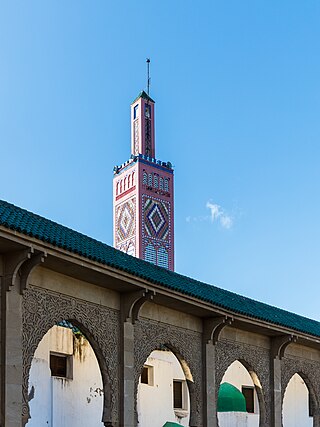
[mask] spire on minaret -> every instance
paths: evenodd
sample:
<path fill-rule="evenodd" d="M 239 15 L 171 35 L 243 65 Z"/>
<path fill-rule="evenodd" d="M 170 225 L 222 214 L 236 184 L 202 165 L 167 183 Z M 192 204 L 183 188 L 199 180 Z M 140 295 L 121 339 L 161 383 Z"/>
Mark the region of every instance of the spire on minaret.
<path fill-rule="evenodd" d="M 147 67 L 147 95 L 150 96 L 150 81 L 151 83 L 150 75 L 150 58 L 148 58 L 146 59 Z"/>

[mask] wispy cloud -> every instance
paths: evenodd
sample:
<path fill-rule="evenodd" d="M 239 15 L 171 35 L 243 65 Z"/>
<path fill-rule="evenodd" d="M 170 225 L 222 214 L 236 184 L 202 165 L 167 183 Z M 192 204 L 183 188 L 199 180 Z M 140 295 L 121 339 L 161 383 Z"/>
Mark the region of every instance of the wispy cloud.
<path fill-rule="evenodd" d="M 209 200 L 206 204 L 206 208 L 210 210 L 210 214 L 209 215 L 193 216 L 187 216 L 186 218 L 186 222 L 200 222 L 209 221 L 213 223 L 215 222 L 220 224 L 222 228 L 228 229 L 232 228 L 233 224 L 233 219 L 230 215 L 226 213 L 224 209 L 219 205 L 210 201 Z"/>
<path fill-rule="evenodd" d="M 208 201 L 206 205 L 206 207 L 210 210 L 211 216 L 210 214 L 211 222 L 219 222 L 222 227 L 227 229 L 231 228 L 233 224 L 233 220 L 231 216 L 227 214 L 221 206 L 212 202 Z"/>

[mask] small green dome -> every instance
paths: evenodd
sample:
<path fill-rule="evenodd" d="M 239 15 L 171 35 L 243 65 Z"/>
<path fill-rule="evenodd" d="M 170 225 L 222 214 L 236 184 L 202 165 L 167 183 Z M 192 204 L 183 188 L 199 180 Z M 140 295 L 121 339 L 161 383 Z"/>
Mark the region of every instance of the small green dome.
<path fill-rule="evenodd" d="M 167 422 L 162 426 L 165 427 L 181 427 L 181 424 L 180 424 L 173 422 Z"/>
<path fill-rule="evenodd" d="M 246 401 L 244 396 L 236 387 L 229 383 L 225 382 L 220 385 L 218 396 L 217 409 L 218 412 L 246 412 Z"/>

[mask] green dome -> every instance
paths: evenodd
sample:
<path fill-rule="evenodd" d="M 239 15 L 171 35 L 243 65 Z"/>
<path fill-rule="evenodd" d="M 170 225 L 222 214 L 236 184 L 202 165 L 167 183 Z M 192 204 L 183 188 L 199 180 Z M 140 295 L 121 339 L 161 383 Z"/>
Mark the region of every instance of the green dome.
<path fill-rule="evenodd" d="M 218 396 L 217 409 L 218 412 L 246 412 L 246 401 L 244 396 L 236 387 L 229 383 L 225 382 L 220 385 Z"/>
<path fill-rule="evenodd" d="M 181 427 L 181 424 L 180 424 L 173 422 L 167 422 L 162 426 L 165 427 Z"/>

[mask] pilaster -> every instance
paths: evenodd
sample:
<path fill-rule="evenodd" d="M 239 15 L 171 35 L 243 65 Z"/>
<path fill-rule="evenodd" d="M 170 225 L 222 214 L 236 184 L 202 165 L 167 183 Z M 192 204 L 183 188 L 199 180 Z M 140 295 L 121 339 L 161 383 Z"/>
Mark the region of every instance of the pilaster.
<path fill-rule="evenodd" d="M 290 343 L 298 341 L 296 337 L 292 335 L 281 335 L 273 338 L 271 344 L 271 382 L 272 386 L 271 390 L 272 394 L 272 427 L 282 427 L 282 393 L 281 378 L 282 360 L 286 348 Z"/>
<path fill-rule="evenodd" d="M 143 304 L 148 300 L 153 300 L 154 293 L 147 290 L 141 290 L 141 291 L 126 293 L 121 296 L 121 385 L 120 389 L 121 403 L 121 414 L 120 418 L 122 427 L 135 427 L 137 423 L 135 411 L 135 388 L 134 365 L 134 323 L 139 320 L 139 312 Z"/>
<path fill-rule="evenodd" d="M 203 323 L 203 350 L 204 382 L 204 386 L 203 388 L 205 392 L 204 401 L 204 418 L 206 427 L 218 427 L 217 418 L 217 404 L 216 399 L 217 395 L 216 378 L 216 353 L 215 346 L 219 338 L 220 333 L 225 326 L 232 324 L 233 320 L 231 317 L 223 316 L 219 317 L 205 319 Z"/>

